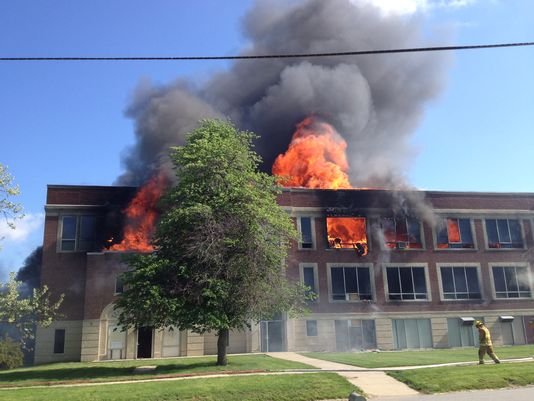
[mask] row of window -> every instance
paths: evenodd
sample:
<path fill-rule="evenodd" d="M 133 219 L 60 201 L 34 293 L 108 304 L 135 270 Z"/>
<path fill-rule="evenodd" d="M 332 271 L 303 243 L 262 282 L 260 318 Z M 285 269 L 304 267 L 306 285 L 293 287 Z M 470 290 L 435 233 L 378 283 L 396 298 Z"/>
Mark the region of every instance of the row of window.
<path fill-rule="evenodd" d="M 328 273 L 329 297 L 331 301 L 372 301 L 374 297 L 374 286 L 372 266 L 368 265 L 328 265 Z M 426 265 L 421 264 L 407 265 L 401 265 L 385 264 L 384 270 L 386 297 L 389 301 L 405 301 L 430 300 L 428 275 Z M 477 265 L 469 264 L 454 265 L 448 264 L 438 264 L 440 292 L 443 300 L 482 300 L 480 269 Z M 528 264 L 490 264 L 492 281 L 495 299 L 528 299 L 532 298 L 530 270 Z M 318 273 L 316 264 L 301 264 L 301 280 L 309 289 L 318 295 Z"/>
<path fill-rule="evenodd" d="M 415 218 L 407 217 L 387 217 L 381 218 L 379 224 L 371 227 L 381 239 L 382 245 L 385 249 L 424 249 L 424 243 L 421 222 Z M 367 218 L 363 217 L 339 217 L 327 216 L 326 221 L 326 228 L 329 248 L 354 248 L 364 254 L 369 242 Z M 476 249 L 472 220 L 468 218 L 445 217 L 439 219 L 434 229 L 435 237 L 435 249 Z M 524 249 L 524 243 L 521 222 L 517 219 L 484 219 L 487 249 Z M 300 234 L 299 249 L 315 249 L 314 228 L 314 221 L 312 217 L 303 216 L 298 218 L 298 227 Z"/>

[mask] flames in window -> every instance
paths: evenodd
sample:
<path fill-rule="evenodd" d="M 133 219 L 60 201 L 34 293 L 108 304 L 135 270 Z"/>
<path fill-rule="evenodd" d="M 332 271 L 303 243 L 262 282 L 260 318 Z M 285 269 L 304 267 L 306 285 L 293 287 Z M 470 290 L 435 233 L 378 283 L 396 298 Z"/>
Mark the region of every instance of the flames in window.
<path fill-rule="evenodd" d="M 162 173 L 155 176 L 144 185 L 137 193 L 124 212 L 127 220 L 127 223 L 124 229 L 123 238 L 120 243 L 113 244 L 114 238 L 108 239 L 109 246 L 108 249 L 112 251 L 127 251 L 150 252 L 154 250 L 151 240 L 159 214 L 157 205 L 168 183 L 167 179 Z"/>
<path fill-rule="evenodd" d="M 343 249 L 353 249 L 361 256 L 368 254 L 368 243 L 366 225 L 366 218 L 362 217 L 335 217 L 331 216 L 326 218 L 328 242 L 330 248 Z"/>

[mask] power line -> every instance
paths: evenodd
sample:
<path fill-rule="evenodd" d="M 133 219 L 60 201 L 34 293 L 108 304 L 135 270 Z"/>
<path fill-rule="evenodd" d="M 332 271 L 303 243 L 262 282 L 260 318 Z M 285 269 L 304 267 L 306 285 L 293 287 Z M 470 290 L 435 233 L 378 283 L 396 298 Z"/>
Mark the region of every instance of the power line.
<path fill-rule="evenodd" d="M 260 59 L 310 58 L 350 56 L 401 53 L 407 53 L 460 50 L 469 50 L 495 48 L 512 47 L 533 46 L 534 42 L 523 42 L 521 43 L 509 43 L 478 45 L 454 46 L 425 47 L 413 48 L 388 49 L 340 52 L 314 53 L 269 54 L 259 55 L 210 56 L 187 56 L 137 57 L 54 57 L 0 57 L 0 61 L 190 61 L 213 60 L 237 60 Z"/>

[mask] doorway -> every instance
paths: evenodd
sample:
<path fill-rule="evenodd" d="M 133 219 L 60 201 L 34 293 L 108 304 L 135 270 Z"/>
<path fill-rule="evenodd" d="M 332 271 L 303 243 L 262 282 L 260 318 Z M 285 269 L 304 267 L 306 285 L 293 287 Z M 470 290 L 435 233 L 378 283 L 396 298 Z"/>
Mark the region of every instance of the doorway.
<path fill-rule="evenodd" d="M 137 358 L 152 358 L 152 347 L 153 327 L 139 327 L 137 334 Z"/>
<path fill-rule="evenodd" d="M 261 348 L 262 352 L 281 352 L 285 350 L 284 341 L 284 321 L 280 320 L 272 320 L 270 321 L 263 321 L 260 323 L 261 339 Z"/>

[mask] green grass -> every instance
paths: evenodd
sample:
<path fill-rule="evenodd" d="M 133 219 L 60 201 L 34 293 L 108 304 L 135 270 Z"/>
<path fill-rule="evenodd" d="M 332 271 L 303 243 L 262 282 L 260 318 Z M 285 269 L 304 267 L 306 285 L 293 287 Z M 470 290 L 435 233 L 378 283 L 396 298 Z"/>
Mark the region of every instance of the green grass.
<path fill-rule="evenodd" d="M 457 362 L 478 361 L 478 348 L 473 347 L 471 348 L 463 348 L 405 351 L 371 352 L 326 353 L 303 353 L 303 355 L 314 358 L 368 368 L 427 365 Z M 509 346 L 495 347 L 495 351 L 500 359 L 533 357 L 534 353 L 534 345 L 527 345 L 523 346 Z"/>
<path fill-rule="evenodd" d="M 282 360 L 264 355 L 237 355 L 228 357 L 228 366 L 215 366 L 216 357 L 180 358 L 153 360 L 133 360 L 116 362 L 66 363 L 59 363 L 37 366 L 6 371 L 0 371 L 0 387 L 25 386 L 63 382 L 94 382 L 137 379 L 144 379 L 157 376 L 188 374 L 203 374 L 218 373 L 226 371 L 278 371 L 286 369 L 308 369 L 313 367 L 301 363 Z M 157 369 L 151 373 L 134 374 L 133 369 L 137 366 L 144 366 L 146 365 L 157 365 Z"/>
<path fill-rule="evenodd" d="M 38 388 L 10 390 L 0 390 L 0 397 L 1 401 L 65 400 L 88 401 L 221 401 L 308 401 L 340 398 L 345 400 L 355 387 L 338 375 L 331 373 L 311 373 L 309 374 L 293 374 L 274 376 L 257 376 L 202 379 L 196 379 L 147 383 L 139 383 L 61 388 Z"/>
<path fill-rule="evenodd" d="M 428 393 L 436 393 L 465 390 L 486 389 L 503 388 L 513 386 L 524 386 L 534 384 L 534 362 L 527 362 L 525 363 L 501 363 L 500 365 L 490 364 L 470 366 L 457 366 L 441 367 L 389 372 L 389 375 L 405 383 L 414 389 L 421 392 Z"/>

